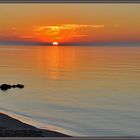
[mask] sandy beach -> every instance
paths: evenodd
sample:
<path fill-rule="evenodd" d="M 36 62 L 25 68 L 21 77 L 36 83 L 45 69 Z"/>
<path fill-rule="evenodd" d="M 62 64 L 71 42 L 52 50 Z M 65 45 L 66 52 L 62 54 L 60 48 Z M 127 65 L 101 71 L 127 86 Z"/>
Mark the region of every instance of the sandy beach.
<path fill-rule="evenodd" d="M 61 133 L 60 133 L 48 130 L 40 129 L 30 125 L 22 122 L 7 115 L 6 114 L 0 113 L 0 137 L 67 137 L 69 136 Z"/>

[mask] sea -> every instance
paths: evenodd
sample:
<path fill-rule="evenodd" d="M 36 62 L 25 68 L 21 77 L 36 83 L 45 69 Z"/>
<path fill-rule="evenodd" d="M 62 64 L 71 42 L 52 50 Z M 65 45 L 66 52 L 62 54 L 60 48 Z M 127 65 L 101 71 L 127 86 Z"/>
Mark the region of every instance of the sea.
<path fill-rule="evenodd" d="M 89 136 L 87 137 L 96 136 L 140 136 L 140 46 L 64 46 L 31 46 L 26 45 L 21 46 L 7 45 L 4 46 L 0 45 L 0 84 L 22 84 L 26 86 L 22 89 L 15 88 L 4 91 L 0 91 L 0 111 L 18 119 L 24 122 L 35 126 L 39 128 L 47 129 L 67 134 L 73 136 Z"/>

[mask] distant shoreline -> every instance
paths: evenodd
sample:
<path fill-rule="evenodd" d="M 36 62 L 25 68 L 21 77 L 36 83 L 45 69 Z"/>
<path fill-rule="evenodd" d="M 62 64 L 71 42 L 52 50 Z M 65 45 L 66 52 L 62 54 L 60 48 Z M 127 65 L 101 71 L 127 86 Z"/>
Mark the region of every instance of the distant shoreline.
<path fill-rule="evenodd" d="M 40 129 L 28 124 L 22 122 L 5 114 L 1 113 L 0 114 L 0 137 L 71 137 L 69 136 L 58 132 L 42 129 Z"/>
<path fill-rule="evenodd" d="M 83 46 L 96 46 L 94 47 L 99 46 L 140 46 L 140 41 L 109 41 L 111 42 L 107 41 L 109 42 L 74 42 L 60 43 L 57 45 L 56 46 L 62 46 L 60 47 L 67 46 L 78 46 L 76 47 L 80 46 L 78 47 Z M 55 46 L 52 43 L 53 42 L 44 42 L 28 41 L 14 41 L 16 40 L 10 41 L 4 41 L 0 40 L 0 46 L 46 46 L 50 47 L 51 46 Z"/>

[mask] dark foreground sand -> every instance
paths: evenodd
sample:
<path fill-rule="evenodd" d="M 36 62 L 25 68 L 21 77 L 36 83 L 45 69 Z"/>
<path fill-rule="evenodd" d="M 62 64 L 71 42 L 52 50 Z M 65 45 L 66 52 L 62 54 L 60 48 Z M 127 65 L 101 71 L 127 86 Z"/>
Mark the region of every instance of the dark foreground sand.
<path fill-rule="evenodd" d="M 41 129 L 35 127 L 22 122 L 9 116 L 2 113 L 0 113 L 0 137 L 69 137 L 69 136 L 64 134 L 52 131 Z"/>

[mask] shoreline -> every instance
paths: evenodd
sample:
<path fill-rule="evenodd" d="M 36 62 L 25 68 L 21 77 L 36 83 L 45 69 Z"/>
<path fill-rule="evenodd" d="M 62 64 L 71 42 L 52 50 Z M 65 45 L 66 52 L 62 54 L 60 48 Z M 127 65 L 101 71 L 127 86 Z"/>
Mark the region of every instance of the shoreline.
<path fill-rule="evenodd" d="M 65 134 L 49 130 L 44 129 L 40 129 L 36 127 L 29 124 L 23 122 L 8 115 L 4 113 L 1 113 L 0 111 L 0 137 L 71 137 Z"/>

